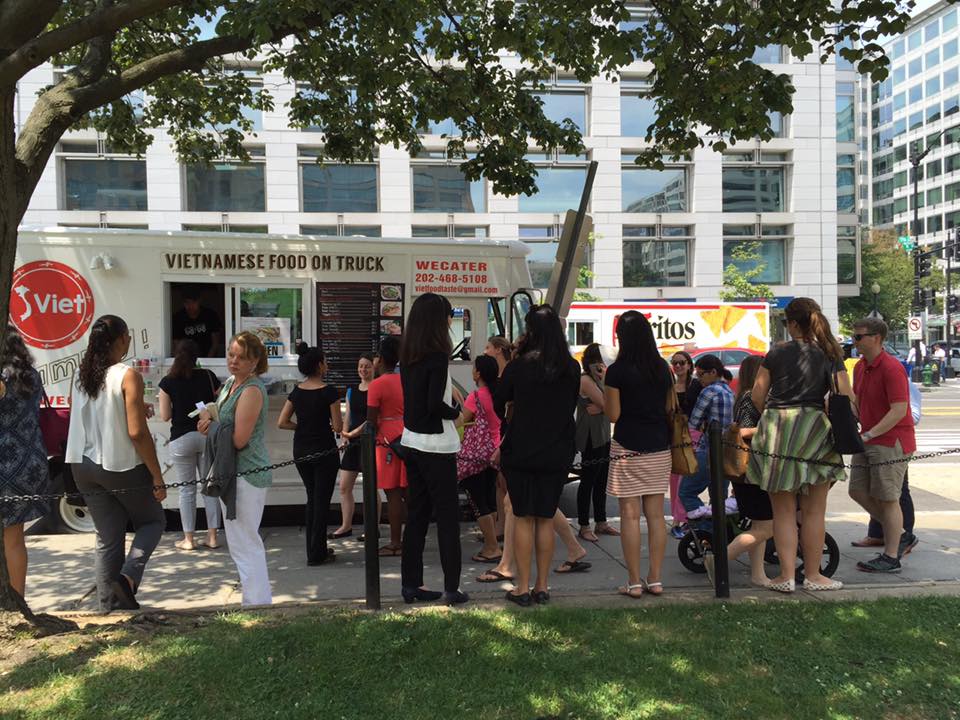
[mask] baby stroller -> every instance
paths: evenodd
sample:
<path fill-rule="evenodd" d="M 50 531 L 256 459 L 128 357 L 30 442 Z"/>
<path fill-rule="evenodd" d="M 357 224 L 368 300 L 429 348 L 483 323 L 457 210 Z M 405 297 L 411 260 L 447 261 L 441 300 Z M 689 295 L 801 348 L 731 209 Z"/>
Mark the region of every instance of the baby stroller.
<path fill-rule="evenodd" d="M 708 517 L 688 522 L 688 531 L 680 540 L 678 546 L 678 556 L 684 567 L 694 573 L 705 574 L 707 571 L 703 563 L 704 554 L 708 551 L 712 551 L 713 537 L 713 519 Z M 821 565 L 821 574 L 826 577 L 832 577 L 839 565 L 840 553 L 838 544 L 829 533 L 825 533 L 824 548 Z M 748 518 L 741 518 L 738 513 L 728 513 L 726 517 L 728 542 L 740 533 L 750 528 L 751 522 Z M 772 537 L 767 543 L 764 560 L 770 564 L 780 564 Z M 803 566 L 802 547 L 798 547 L 796 571 L 796 582 L 803 583 Z"/>

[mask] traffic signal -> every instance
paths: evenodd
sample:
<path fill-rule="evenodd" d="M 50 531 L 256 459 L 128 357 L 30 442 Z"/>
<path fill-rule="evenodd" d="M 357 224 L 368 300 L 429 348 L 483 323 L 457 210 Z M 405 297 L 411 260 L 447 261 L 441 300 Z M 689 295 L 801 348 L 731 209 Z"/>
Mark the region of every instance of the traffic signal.
<path fill-rule="evenodd" d="M 931 288 L 925 288 L 922 290 L 923 296 L 923 301 L 921 305 L 929 309 L 933 307 L 935 302 L 936 295 L 935 291 Z"/>
<path fill-rule="evenodd" d="M 947 311 L 952 314 L 960 313 L 960 299 L 955 295 L 950 295 L 947 299 Z"/>
<path fill-rule="evenodd" d="M 921 278 L 931 276 L 932 260 L 929 255 L 920 255 L 915 258 L 915 275 Z"/>
<path fill-rule="evenodd" d="M 920 287 L 915 287 L 914 292 L 912 306 L 917 311 L 921 310 L 924 306 L 924 292 Z"/>

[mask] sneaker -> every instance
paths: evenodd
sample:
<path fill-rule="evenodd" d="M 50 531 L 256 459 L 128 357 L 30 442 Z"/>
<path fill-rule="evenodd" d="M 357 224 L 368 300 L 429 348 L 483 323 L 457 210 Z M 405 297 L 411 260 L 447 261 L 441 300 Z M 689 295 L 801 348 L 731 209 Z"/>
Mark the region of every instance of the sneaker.
<path fill-rule="evenodd" d="M 688 528 L 686 524 L 682 524 L 671 527 L 670 532 L 671 536 L 677 540 L 681 540 L 685 536 L 688 531 Z"/>
<path fill-rule="evenodd" d="M 882 553 L 877 555 L 874 559 L 864 562 L 862 561 L 857 563 L 857 569 L 864 572 L 877 573 L 898 573 L 901 569 L 901 564 L 899 560 Z"/>
<path fill-rule="evenodd" d="M 694 520 L 711 516 L 712 514 L 712 510 L 710 505 L 701 505 L 701 506 L 687 513 L 687 517 Z"/>
<path fill-rule="evenodd" d="M 736 498 L 732 497 L 728 497 L 724 502 L 726 514 L 735 514 L 739 512 L 738 504 Z"/>
<path fill-rule="evenodd" d="M 904 532 L 901 536 L 898 548 L 898 559 L 910 553 L 918 543 L 918 539 L 915 534 Z"/>

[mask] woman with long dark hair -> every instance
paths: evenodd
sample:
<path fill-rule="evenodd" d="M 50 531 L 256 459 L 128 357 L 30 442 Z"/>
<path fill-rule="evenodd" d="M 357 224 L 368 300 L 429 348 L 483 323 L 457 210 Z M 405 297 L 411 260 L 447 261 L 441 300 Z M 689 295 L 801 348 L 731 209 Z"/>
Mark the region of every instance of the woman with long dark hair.
<path fill-rule="evenodd" d="M 296 466 L 306 490 L 305 523 L 305 534 L 307 565 L 314 566 L 333 561 L 335 557 L 333 549 L 327 546 L 327 518 L 338 472 L 340 467 L 337 453 L 331 451 L 337 446 L 334 434 L 342 431 L 342 421 L 339 390 L 323 380 L 328 367 L 324 354 L 318 347 L 307 347 L 305 342 L 298 349 L 298 369 L 306 379 L 291 391 L 278 417 L 278 429 L 294 430 L 293 458 L 301 458 L 314 453 L 328 453 L 312 460 L 296 462 Z"/>
<path fill-rule="evenodd" d="M 95 525 L 97 537 L 95 567 L 99 605 L 102 611 L 140 608 L 136 598 L 146 564 L 161 538 L 165 525 L 165 517 L 160 502 L 167 497 L 153 439 L 148 427 L 142 376 L 121 362 L 129 350 L 131 339 L 127 324 L 116 315 L 103 315 L 92 324 L 87 347 L 71 390 L 71 414 L 66 456 L 78 488 L 84 496 Z M 129 552 L 124 560 L 125 536 L 128 524 L 132 525 L 135 533 Z M 109 491 L 130 488 L 136 491 L 113 494 Z"/>
<path fill-rule="evenodd" d="M 512 403 L 511 417 L 506 436 L 501 446 L 501 463 L 515 519 L 514 542 L 517 570 L 515 591 L 507 592 L 507 599 L 523 606 L 549 602 L 548 581 L 550 564 L 554 553 L 554 518 L 575 452 L 575 428 L 574 413 L 579 393 L 580 368 L 570 354 L 559 317 L 549 304 L 531 308 L 525 319 L 526 333 L 515 360 L 506 367 L 495 394 L 495 411 L 503 416 L 508 403 Z M 532 596 L 530 590 L 531 558 L 535 548 L 537 574 Z"/>
<path fill-rule="evenodd" d="M 348 388 L 346 396 L 346 414 L 343 424 L 346 429 L 340 434 L 345 443 L 340 462 L 339 484 L 340 490 L 341 526 L 328 535 L 328 539 L 338 539 L 351 536 L 355 503 L 353 493 L 356 480 L 361 468 L 361 444 L 359 438 L 365 427 L 367 416 L 367 402 L 369 385 L 374 378 L 374 357 L 372 353 L 362 353 L 358 359 L 357 371 L 360 381 L 357 386 Z"/>
<path fill-rule="evenodd" d="M 691 412 L 702 387 L 699 382 L 694 376 L 694 363 L 688 352 L 678 350 L 671 358 L 671 366 L 674 376 L 674 387 L 678 400 L 678 405 L 687 415 Z M 679 489 L 682 478 L 680 474 L 671 473 L 669 490 L 672 520 L 671 535 L 678 540 L 682 538 L 686 532 L 687 515 L 679 496 Z M 698 432 L 694 442 L 700 437 Z"/>
<path fill-rule="evenodd" d="M 607 366 L 601 354 L 599 343 L 590 343 L 583 351 L 581 362 L 583 370 L 580 380 L 580 395 L 578 399 L 576 429 L 577 450 L 581 452 L 584 465 L 580 471 L 577 498 L 579 529 L 579 537 L 590 542 L 597 542 L 599 534 L 618 536 L 619 532 L 608 524 L 606 517 L 607 486 L 609 465 L 605 462 L 596 463 L 597 460 L 609 457 L 611 432 L 610 423 L 603 412 L 603 383 Z M 590 511 L 592 499 L 595 530 L 590 529 Z"/>
<path fill-rule="evenodd" d="M 459 589 L 461 569 L 458 496 L 456 477 L 456 454 L 461 446 L 454 422 L 460 416 L 460 408 L 454 404 L 451 378 L 448 371 L 449 357 L 452 347 L 449 331 L 454 311 L 445 296 L 425 292 L 412 303 L 400 349 L 400 369 L 404 408 L 404 428 L 401 438 L 406 463 L 408 516 L 403 538 L 401 569 L 402 593 L 406 603 L 443 598 L 445 604 L 461 604 L 470 598 Z M 444 592 L 429 591 L 423 585 L 423 550 L 432 510 L 435 514 L 439 548 L 444 577 Z"/>
<path fill-rule="evenodd" d="M 190 483 L 179 488 L 178 492 L 183 538 L 174 545 L 181 550 L 192 551 L 196 546 L 194 539 L 196 524 L 197 486 L 194 482 L 198 476 L 201 459 L 204 451 L 205 439 L 197 430 L 197 417 L 189 417 L 199 403 L 207 404 L 216 400 L 220 382 L 212 371 L 196 367 L 199 354 L 198 345 L 192 339 L 178 342 L 173 363 L 167 375 L 160 381 L 158 396 L 161 420 L 172 421 L 169 445 L 170 456 L 178 482 Z M 207 528 L 206 541 L 199 544 L 212 548 L 219 548 L 217 535 L 221 520 L 219 503 L 216 498 L 203 496 Z"/>
<path fill-rule="evenodd" d="M 33 366 L 33 359 L 19 334 L 12 325 L 8 323 L 0 357 L 0 476 L 0 496 L 44 494 L 49 491 L 47 456 L 39 424 L 39 411 L 44 392 L 40 376 Z M 12 587 L 23 597 L 25 593 L 27 566 L 27 550 L 24 538 L 24 524 L 45 515 L 48 509 L 45 503 L 37 501 L 18 501 L 14 502 L 0 502 L 0 514 L 7 567 Z"/>
<path fill-rule="evenodd" d="M 626 311 L 620 318 L 616 329 L 619 346 L 618 359 L 608 368 L 605 379 L 604 404 L 606 416 L 615 426 L 610 450 L 611 464 L 607 492 L 619 500 L 621 520 L 621 543 L 628 572 L 628 584 L 618 589 L 621 594 L 638 599 L 645 590 L 655 595 L 663 594 L 661 574 L 666 542 L 666 528 L 663 511 L 665 494 L 669 486 L 671 459 L 667 414 L 673 406 L 673 378 L 667 363 L 660 357 L 649 321 L 638 311 Z M 645 582 L 641 577 L 641 513 L 646 520 L 648 528 L 649 569 Z M 630 453 L 643 453 L 630 457 Z"/>
<path fill-rule="evenodd" d="M 488 466 L 475 474 L 461 479 L 460 484 L 470 498 L 483 538 L 483 548 L 471 557 L 474 562 L 498 564 L 502 556 L 496 532 L 494 516 L 497 510 L 496 479 L 497 470 Z M 474 360 L 473 377 L 477 389 L 466 397 L 458 424 L 466 425 L 474 422 L 479 414 L 483 415 L 489 434 L 489 441 L 493 448 L 499 447 L 501 422 L 494 410 L 493 398 L 498 382 L 498 363 L 492 356 L 480 355 Z M 467 432 L 476 432 L 468 428 Z"/>
<path fill-rule="evenodd" d="M 846 479 L 841 456 L 834 447 L 830 422 L 825 412 L 824 398 L 834 382 L 842 394 L 852 396 L 852 389 L 843 362 L 843 354 L 819 305 L 811 298 L 795 298 L 786 306 L 784 324 L 792 339 L 771 349 L 764 359 L 751 392 L 753 404 L 763 411 L 751 445 L 756 452 L 750 455 L 746 481 L 769 493 L 773 510 L 773 529 L 781 573 L 771 581 L 770 590 L 794 593 L 798 538 L 796 510 L 799 501 L 805 578 L 803 589 L 816 591 L 841 589 L 842 583 L 820 575 L 825 531 L 825 514 L 828 491 L 834 483 Z M 771 455 L 801 457 L 815 462 L 786 460 Z"/>

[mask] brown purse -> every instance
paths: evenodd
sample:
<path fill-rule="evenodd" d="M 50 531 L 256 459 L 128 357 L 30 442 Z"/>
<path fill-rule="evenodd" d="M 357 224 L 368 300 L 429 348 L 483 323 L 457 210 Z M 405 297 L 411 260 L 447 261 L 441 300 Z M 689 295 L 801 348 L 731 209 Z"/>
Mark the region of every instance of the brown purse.
<path fill-rule="evenodd" d="M 723 469 L 726 476 L 734 478 L 740 478 L 746 474 L 749 458 L 749 452 L 750 446 L 743 441 L 740 434 L 740 428 L 737 423 L 732 423 L 723 433 Z"/>
<path fill-rule="evenodd" d="M 671 407 L 667 414 L 668 428 L 671 445 L 671 473 L 681 475 L 694 475 L 698 469 L 698 464 L 688 424 L 688 418 L 680 408 L 676 392 L 673 388 L 670 388 Z"/>

